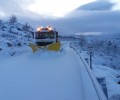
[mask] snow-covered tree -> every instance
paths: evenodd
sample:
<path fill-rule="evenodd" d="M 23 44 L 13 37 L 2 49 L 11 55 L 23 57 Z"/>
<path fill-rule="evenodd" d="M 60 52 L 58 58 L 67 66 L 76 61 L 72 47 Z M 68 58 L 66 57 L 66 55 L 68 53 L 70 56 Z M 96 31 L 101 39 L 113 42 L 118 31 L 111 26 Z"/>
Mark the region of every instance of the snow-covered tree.
<path fill-rule="evenodd" d="M 29 30 L 31 27 L 26 21 L 25 26 L 24 24 L 22 29 L 25 31 L 29 31 Z"/>
<path fill-rule="evenodd" d="M 17 21 L 17 17 L 14 15 L 12 15 L 9 20 L 9 23 L 12 24 L 16 23 Z"/>
<path fill-rule="evenodd" d="M 0 20 L 0 25 L 2 22 L 2 20 Z"/>
<path fill-rule="evenodd" d="M 84 35 L 80 35 L 79 39 L 80 37 L 80 43 L 79 43 L 82 48 L 85 44 L 85 36 Z"/>
<path fill-rule="evenodd" d="M 0 29 L 2 26 L 2 20 L 0 20 Z"/>
<path fill-rule="evenodd" d="M 113 47 L 113 55 L 114 57 L 117 52 L 118 52 L 117 49 L 118 48 L 116 44 L 114 44 Z"/>
<path fill-rule="evenodd" d="M 108 57 L 110 54 L 110 47 L 112 46 L 112 42 L 110 41 L 108 41 L 107 45 L 107 49 Z"/>

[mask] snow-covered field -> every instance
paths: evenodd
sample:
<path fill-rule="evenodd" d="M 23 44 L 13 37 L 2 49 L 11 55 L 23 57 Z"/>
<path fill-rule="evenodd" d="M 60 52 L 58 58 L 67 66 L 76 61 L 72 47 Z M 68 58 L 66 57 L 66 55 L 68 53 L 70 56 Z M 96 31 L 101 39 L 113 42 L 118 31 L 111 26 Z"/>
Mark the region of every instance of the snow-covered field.
<path fill-rule="evenodd" d="M 23 53 L 25 54 L 18 55 L 4 59 L 1 59 L 0 66 L 0 100 L 81 100 L 98 100 L 98 98 L 97 93 L 96 93 L 90 78 L 84 67 L 83 63 L 76 54 L 69 46 L 68 44 L 64 43 L 63 48 L 61 52 L 42 52 L 42 51 L 34 53 L 31 52 L 31 49 L 25 49 L 28 51 Z"/>

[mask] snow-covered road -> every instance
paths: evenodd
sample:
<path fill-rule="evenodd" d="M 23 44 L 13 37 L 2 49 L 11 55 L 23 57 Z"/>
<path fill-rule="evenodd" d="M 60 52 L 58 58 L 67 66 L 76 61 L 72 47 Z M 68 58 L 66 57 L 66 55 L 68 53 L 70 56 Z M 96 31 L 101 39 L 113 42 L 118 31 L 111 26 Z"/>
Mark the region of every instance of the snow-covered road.
<path fill-rule="evenodd" d="M 29 52 L 27 54 L 16 57 L 6 60 L 1 61 L 0 64 L 0 100 L 99 100 L 90 78 L 85 68 L 83 63 L 72 49 L 68 46 L 65 47 L 67 48 L 64 48 L 63 52 L 56 53 L 54 52 L 44 52 L 42 53 L 38 52 L 34 54 Z"/>

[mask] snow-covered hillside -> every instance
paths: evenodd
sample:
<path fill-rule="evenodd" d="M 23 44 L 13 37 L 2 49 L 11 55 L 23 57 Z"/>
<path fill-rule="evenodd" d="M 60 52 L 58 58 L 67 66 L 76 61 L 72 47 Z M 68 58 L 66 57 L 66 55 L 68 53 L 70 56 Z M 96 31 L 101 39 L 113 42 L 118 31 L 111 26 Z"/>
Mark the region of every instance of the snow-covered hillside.
<path fill-rule="evenodd" d="M 18 52 L 20 53 L 21 50 L 21 53 L 23 49 L 21 48 L 28 46 L 28 44 L 31 40 L 32 42 L 33 32 L 34 34 L 34 29 L 31 27 L 26 23 L 27 24 L 23 24 L 16 22 L 13 23 L 9 22 L 4 22 L 0 21 L 0 55 L 10 55 L 12 56 Z"/>

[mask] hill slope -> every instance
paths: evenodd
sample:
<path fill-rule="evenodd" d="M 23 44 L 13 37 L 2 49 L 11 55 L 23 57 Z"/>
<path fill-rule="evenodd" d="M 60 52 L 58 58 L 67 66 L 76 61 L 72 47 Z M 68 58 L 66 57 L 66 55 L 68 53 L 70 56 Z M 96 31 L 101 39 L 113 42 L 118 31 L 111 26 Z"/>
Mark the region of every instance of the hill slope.
<path fill-rule="evenodd" d="M 19 51 L 22 51 L 22 47 L 26 47 L 31 40 L 32 42 L 33 32 L 34 34 L 34 29 L 32 28 L 27 24 L 24 25 L 17 22 L 16 23 L 2 22 L 0 24 L 0 54 L 5 55 L 10 55 L 12 56 Z"/>

